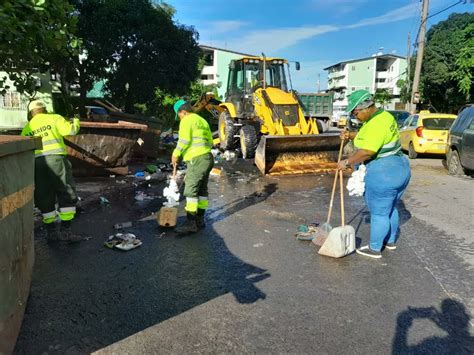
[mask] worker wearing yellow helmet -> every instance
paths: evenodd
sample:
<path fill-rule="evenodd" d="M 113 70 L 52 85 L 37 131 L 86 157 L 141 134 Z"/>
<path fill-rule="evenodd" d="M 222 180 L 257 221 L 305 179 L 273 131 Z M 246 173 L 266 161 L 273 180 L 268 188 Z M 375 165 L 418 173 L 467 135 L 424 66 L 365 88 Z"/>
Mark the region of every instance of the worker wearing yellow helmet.
<path fill-rule="evenodd" d="M 184 194 L 186 198 L 186 206 L 187 218 L 184 224 L 176 228 L 177 234 L 187 234 L 194 233 L 204 226 L 204 218 L 205 212 L 208 206 L 208 184 L 209 176 L 214 164 L 214 160 L 211 150 L 213 144 L 212 139 L 212 134 L 208 123 L 205 119 L 194 113 L 189 103 L 181 99 L 174 104 L 175 117 L 180 120 L 179 131 L 179 137 L 177 146 L 172 155 L 172 162 L 175 166 L 181 158 L 187 165 Z"/>
<path fill-rule="evenodd" d="M 357 151 L 346 159 L 340 162 L 338 168 L 344 169 L 351 165 L 366 164 L 365 188 L 365 200 L 371 215 L 370 243 L 355 251 L 359 254 L 374 258 L 381 258 L 381 251 L 383 247 L 390 250 L 395 250 L 399 225 L 399 215 L 396 205 L 406 189 L 411 177 L 409 162 L 401 151 L 400 137 L 397 124 L 393 116 L 388 112 L 375 106 L 372 95 L 367 90 L 357 90 L 348 97 L 348 106 L 346 110 L 363 123 L 358 133 L 345 131 L 341 132 L 341 139 L 353 139 Z"/>
<path fill-rule="evenodd" d="M 71 223 L 76 213 L 77 196 L 70 163 L 67 158 L 66 148 L 63 137 L 70 135 L 75 135 L 79 132 L 80 124 L 78 118 L 74 118 L 71 122 L 59 115 L 47 113 L 46 108 L 43 102 L 36 100 L 29 103 L 29 121 L 22 131 L 21 136 L 29 136 L 42 137 L 42 149 L 35 150 L 35 204 L 41 211 L 46 228 L 48 241 L 60 240 L 65 241 L 79 241 L 81 237 L 72 233 Z M 56 225 L 58 218 L 60 222 L 59 234 Z M 60 207 L 56 211 L 56 204 Z"/>

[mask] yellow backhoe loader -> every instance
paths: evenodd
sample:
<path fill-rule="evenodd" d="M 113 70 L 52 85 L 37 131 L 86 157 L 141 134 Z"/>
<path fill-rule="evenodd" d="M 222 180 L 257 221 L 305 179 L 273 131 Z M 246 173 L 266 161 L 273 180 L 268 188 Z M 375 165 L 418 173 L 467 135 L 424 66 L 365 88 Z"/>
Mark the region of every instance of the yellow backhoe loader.
<path fill-rule="evenodd" d="M 260 57 L 244 57 L 230 62 L 229 67 L 226 101 L 219 105 L 226 109 L 220 113 L 218 128 L 220 146 L 222 150 L 240 149 L 245 159 L 255 158 L 256 165 L 263 174 L 292 174 L 324 172 L 336 168 L 337 153 L 340 142 L 338 133 L 319 134 L 317 119 L 304 116 L 300 100 L 294 91 L 288 89 L 285 66 L 289 67 L 288 61 L 281 58 L 268 58 L 263 55 Z M 296 69 L 299 70 L 299 63 L 296 61 Z M 291 75 L 289 79 L 291 86 Z"/>

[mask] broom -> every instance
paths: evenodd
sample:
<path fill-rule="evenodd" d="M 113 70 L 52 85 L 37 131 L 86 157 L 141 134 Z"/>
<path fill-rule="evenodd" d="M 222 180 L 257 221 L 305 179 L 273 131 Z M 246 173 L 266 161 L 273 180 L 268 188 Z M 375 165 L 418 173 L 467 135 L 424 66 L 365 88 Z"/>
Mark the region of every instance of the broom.
<path fill-rule="evenodd" d="M 326 222 L 321 225 L 318 229 L 312 241 L 314 244 L 320 247 L 326 240 L 330 232 L 333 228 L 330 223 L 332 212 L 337 182 L 339 171 L 336 169 L 333 185 L 330 202 L 328 212 L 328 216 Z M 344 140 L 341 141 L 338 158 L 338 164 L 342 157 L 342 153 L 344 144 Z M 342 174 L 341 177 L 342 180 Z"/>

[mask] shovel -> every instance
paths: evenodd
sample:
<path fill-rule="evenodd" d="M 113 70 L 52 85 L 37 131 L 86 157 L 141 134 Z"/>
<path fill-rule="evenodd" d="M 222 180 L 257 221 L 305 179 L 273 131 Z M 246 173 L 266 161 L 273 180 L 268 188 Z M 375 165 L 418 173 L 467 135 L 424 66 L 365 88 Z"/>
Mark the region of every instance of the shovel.
<path fill-rule="evenodd" d="M 330 202 L 329 206 L 328 213 L 327 221 L 319 227 L 315 237 L 311 240 L 314 244 L 320 247 L 326 240 L 329 234 L 333 228 L 330 223 L 332 213 L 333 205 L 337 183 L 338 175 L 338 171 L 336 170 L 335 176 L 333 184 Z M 344 140 L 341 140 L 338 158 L 338 162 L 340 162 L 342 155 L 344 143 Z"/>
<path fill-rule="evenodd" d="M 342 170 L 339 170 L 340 187 L 341 209 L 341 221 L 342 225 L 331 230 L 326 240 L 318 252 L 318 254 L 338 258 L 347 255 L 355 251 L 355 231 L 353 227 L 345 224 L 344 190 L 343 181 L 343 174 Z"/>

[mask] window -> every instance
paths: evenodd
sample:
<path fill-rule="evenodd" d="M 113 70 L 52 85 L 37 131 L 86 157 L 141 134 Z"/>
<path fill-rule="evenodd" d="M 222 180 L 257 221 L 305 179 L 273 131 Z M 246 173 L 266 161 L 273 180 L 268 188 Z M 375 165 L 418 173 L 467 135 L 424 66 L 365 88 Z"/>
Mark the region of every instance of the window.
<path fill-rule="evenodd" d="M 352 91 L 355 91 L 357 89 L 354 87 L 352 87 Z"/>
<path fill-rule="evenodd" d="M 21 97 L 20 93 L 13 91 L 9 91 L 11 92 L 6 92 L 6 94 L 2 96 L 0 96 L 0 108 L 4 109 L 5 110 L 14 110 L 23 111 L 27 110 L 27 103 L 25 99 Z"/>
<path fill-rule="evenodd" d="M 353 71 L 355 71 L 355 66 L 353 65 L 351 69 Z"/>
<path fill-rule="evenodd" d="M 201 76 L 201 80 L 214 80 L 214 75 L 212 74 L 202 74 Z"/>
<path fill-rule="evenodd" d="M 416 115 L 415 115 L 410 123 L 410 127 L 417 127 L 418 123 L 418 117 L 420 116 Z"/>
<path fill-rule="evenodd" d="M 385 78 L 376 78 L 376 83 L 383 83 L 387 80 Z"/>
<path fill-rule="evenodd" d="M 212 51 L 205 51 L 203 55 L 204 65 L 205 66 L 213 66 L 214 64 L 214 52 Z"/>

